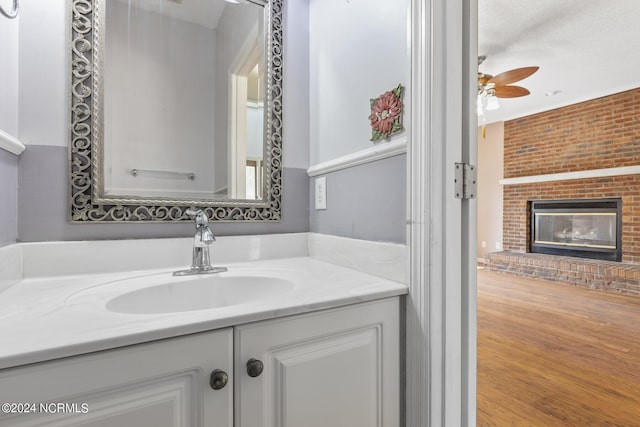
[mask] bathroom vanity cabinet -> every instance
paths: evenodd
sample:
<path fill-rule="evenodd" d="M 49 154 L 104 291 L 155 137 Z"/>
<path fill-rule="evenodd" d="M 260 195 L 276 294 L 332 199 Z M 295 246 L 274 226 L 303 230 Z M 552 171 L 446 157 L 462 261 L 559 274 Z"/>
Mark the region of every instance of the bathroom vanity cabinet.
<path fill-rule="evenodd" d="M 399 298 L 395 297 L 366 303 L 246 324 L 234 327 L 126 347 L 0 371 L 0 402 L 13 402 L 21 413 L 0 414 L 0 426 L 90 426 L 94 427 L 153 426 L 253 427 L 266 426 L 373 426 L 396 427 L 400 421 L 400 401 L 399 344 L 400 328 Z"/>
<path fill-rule="evenodd" d="M 235 328 L 236 427 L 284 426 L 318 427 L 335 426 L 399 426 L 400 389 L 399 384 L 399 304 L 398 297 L 329 311 L 244 325 Z M 257 357 L 263 362 L 264 371 L 260 376 L 250 377 L 247 362 Z"/>
<path fill-rule="evenodd" d="M 218 368 L 230 373 L 233 365 L 233 328 L 220 330 L 127 347 L 0 371 L 0 401 L 24 405 L 36 405 L 31 408 L 18 407 L 15 414 L 0 413 L 0 426 L 24 427 L 31 426 L 151 427 L 188 426 L 232 427 L 233 395 L 231 383 L 221 390 L 213 390 L 209 384 L 209 375 Z M 52 405 L 50 413 L 45 413 L 39 404 L 68 403 L 72 405 L 59 409 Z"/>

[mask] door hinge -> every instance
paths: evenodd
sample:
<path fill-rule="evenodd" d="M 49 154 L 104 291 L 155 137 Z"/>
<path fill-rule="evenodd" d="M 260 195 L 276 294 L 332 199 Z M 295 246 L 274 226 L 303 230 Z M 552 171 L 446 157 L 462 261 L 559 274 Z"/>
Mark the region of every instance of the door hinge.
<path fill-rule="evenodd" d="M 477 166 L 466 163 L 455 163 L 455 197 L 459 199 L 472 199 L 476 198 L 477 192 Z"/>

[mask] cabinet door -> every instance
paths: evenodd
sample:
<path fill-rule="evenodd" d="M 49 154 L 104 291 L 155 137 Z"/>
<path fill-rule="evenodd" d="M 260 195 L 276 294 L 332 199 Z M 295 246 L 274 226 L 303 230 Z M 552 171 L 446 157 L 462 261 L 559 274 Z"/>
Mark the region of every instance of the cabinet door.
<path fill-rule="evenodd" d="M 394 427 L 400 424 L 399 349 L 399 298 L 394 298 L 337 309 L 235 327 L 236 427 L 276 426 L 281 427 Z M 262 362 L 264 371 L 256 377 L 248 376 L 247 363 L 252 359 Z"/>
<path fill-rule="evenodd" d="M 232 366 L 233 334 L 231 329 L 217 331 L 143 344 L 0 371 L 0 403 L 34 404 L 29 413 L 15 414 L 0 414 L 0 426 L 24 427 L 28 426 L 145 427 L 191 427 L 195 426 L 232 427 Z M 213 390 L 209 385 L 211 372 L 217 368 L 229 374 L 229 382 L 221 390 Z M 56 403 L 67 403 L 57 407 Z"/>

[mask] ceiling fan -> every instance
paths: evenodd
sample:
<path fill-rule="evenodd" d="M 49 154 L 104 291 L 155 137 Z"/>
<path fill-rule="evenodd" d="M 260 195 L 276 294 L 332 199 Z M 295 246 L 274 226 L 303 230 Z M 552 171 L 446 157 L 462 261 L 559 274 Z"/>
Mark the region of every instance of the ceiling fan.
<path fill-rule="evenodd" d="M 506 71 L 495 76 L 479 72 L 477 77 L 478 85 L 477 112 L 482 121 L 483 133 L 483 138 L 485 137 L 484 114 L 484 110 L 495 110 L 499 108 L 498 98 L 512 98 L 525 96 L 530 94 L 530 91 L 524 87 L 512 85 L 512 84 L 528 77 L 538 71 L 539 67 L 535 66 L 530 66 Z M 478 56 L 478 67 L 486 60 L 486 55 Z"/>

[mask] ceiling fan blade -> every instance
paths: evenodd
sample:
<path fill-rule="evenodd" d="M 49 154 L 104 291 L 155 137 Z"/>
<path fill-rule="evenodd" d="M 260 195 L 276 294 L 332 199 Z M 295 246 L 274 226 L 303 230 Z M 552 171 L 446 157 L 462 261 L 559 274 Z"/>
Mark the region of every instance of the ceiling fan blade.
<path fill-rule="evenodd" d="M 497 75 L 490 79 L 487 83 L 493 83 L 497 85 L 507 85 L 524 79 L 535 73 L 539 68 L 538 66 L 533 66 L 531 67 L 526 67 L 510 70 Z"/>
<path fill-rule="evenodd" d="M 530 91 L 525 88 L 518 86 L 496 86 L 494 90 L 495 90 L 496 97 L 501 98 L 512 98 L 524 96 L 529 95 Z"/>
<path fill-rule="evenodd" d="M 489 81 L 489 80 L 493 78 L 493 76 L 488 74 L 483 74 L 485 73 L 478 72 L 478 84 L 482 86 L 485 86 Z"/>

